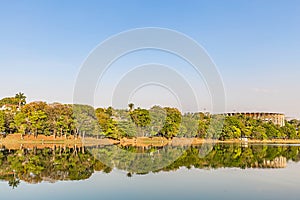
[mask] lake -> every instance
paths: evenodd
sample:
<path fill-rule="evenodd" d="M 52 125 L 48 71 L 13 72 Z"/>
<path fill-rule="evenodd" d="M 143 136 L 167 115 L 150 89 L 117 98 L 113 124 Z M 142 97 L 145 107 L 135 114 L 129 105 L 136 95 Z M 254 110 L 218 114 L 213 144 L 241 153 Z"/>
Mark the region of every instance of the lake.
<path fill-rule="evenodd" d="M 300 182 L 300 145 L 272 145 L 218 144 L 213 146 L 205 147 L 207 151 L 203 154 L 203 146 L 196 146 L 134 147 L 110 146 L 105 146 L 78 148 L 69 148 L 62 146 L 53 146 L 53 148 L 34 149 L 18 149 L 10 150 L 3 147 L 0 152 L 0 187 L 2 199 L 20 199 L 24 200 L 45 199 L 165 199 L 299 199 L 300 192 L 299 188 Z"/>

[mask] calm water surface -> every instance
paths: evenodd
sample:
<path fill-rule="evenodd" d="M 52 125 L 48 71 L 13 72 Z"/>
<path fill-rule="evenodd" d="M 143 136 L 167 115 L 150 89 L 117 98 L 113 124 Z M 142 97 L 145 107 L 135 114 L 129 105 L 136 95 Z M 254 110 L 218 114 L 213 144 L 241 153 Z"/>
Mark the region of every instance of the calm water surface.
<path fill-rule="evenodd" d="M 2 149 L 0 156 L 1 171 L 0 182 L 1 199 L 52 199 L 166 199 L 291 199 L 299 199 L 300 195 L 300 151 L 300 147 L 296 145 L 261 145 L 245 146 L 229 144 L 225 145 L 217 145 L 203 158 L 198 157 L 201 147 L 171 147 L 157 148 L 151 147 L 147 148 L 119 147 L 113 146 L 89 149 L 69 149 L 57 147 L 53 149 L 28 149 L 12 150 Z M 163 166 L 165 162 L 169 166 Z"/>

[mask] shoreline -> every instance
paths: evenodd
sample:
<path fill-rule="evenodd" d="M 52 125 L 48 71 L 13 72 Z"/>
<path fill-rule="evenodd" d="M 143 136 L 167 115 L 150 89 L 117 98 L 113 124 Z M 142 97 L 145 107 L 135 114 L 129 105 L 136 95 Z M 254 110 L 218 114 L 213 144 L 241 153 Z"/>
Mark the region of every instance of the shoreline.
<path fill-rule="evenodd" d="M 5 138 L 0 138 L 0 146 L 4 146 L 9 149 L 13 149 L 28 148 L 39 147 L 41 148 L 57 146 L 73 147 L 92 146 L 98 146 L 119 145 L 123 146 L 146 147 L 152 146 L 155 147 L 161 147 L 169 145 L 172 146 L 182 146 L 201 145 L 205 143 L 210 144 L 227 144 L 231 143 L 234 144 L 241 144 L 245 145 L 250 144 L 300 144 L 300 139 L 283 139 L 261 140 L 252 140 L 244 141 L 239 139 L 223 140 L 225 141 L 219 140 L 206 139 L 194 138 L 180 138 L 176 137 L 172 139 L 168 139 L 163 137 L 147 137 L 127 138 L 123 138 L 119 140 L 110 139 L 106 138 L 101 139 L 89 138 L 75 138 L 71 137 L 67 138 L 63 137 L 57 137 L 40 135 L 36 138 L 32 136 L 25 136 L 22 140 L 20 134 L 13 134 L 8 136 Z"/>

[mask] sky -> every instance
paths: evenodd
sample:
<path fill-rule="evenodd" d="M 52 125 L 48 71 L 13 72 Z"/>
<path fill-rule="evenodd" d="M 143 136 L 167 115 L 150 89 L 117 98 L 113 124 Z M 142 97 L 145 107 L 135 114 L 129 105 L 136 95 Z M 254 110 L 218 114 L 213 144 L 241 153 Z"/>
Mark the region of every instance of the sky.
<path fill-rule="evenodd" d="M 82 65 L 92 51 L 102 42 L 113 35 L 132 29 L 147 27 L 160 27 L 177 31 L 190 37 L 203 47 L 215 64 L 222 78 L 226 96 L 226 111 L 256 111 L 283 112 L 289 117 L 295 117 L 300 118 L 300 91 L 300 2 L 296 0 L 278 1 L 265 0 L 191 1 L 148 1 L 144 0 L 112 1 L 58 1 L 53 0 L 37 1 L 16 1 L 0 0 L 0 68 L 1 72 L 0 87 L 0 98 L 13 95 L 20 91 L 25 93 L 30 101 L 40 100 L 52 102 L 72 103 L 74 86 Z M 195 92 L 199 103 L 198 107 L 189 107 L 187 111 L 204 110 L 210 110 L 212 106 L 209 92 L 205 85 L 204 79 L 197 77 L 189 65 L 175 56 L 168 53 L 154 50 L 146 50 L 142 52 L 135 52 L 121 58 L 115 62 L 99 82 L 95 95 L 95 106 L 110 106 L 112 93 L 124 76 L 133 67 L 147 63 L 161 63 L 172 68 L 186 80 L 191 85 Z M 129 100 L 142 107 L 148 107 L 154 104 L 176 106 L 181 107 L 175 94 L 160 85 L 151 85 L 138 88 L 132 94 Z"/>
<path fill-rule="evenodd" d="M 183 167 L 174 171 L 161 172 L 150 173 L 146 175 L 134 175 L 130 178 L 126 176 L 127 172 L 115 169 L 108 174 L 101 172 L 95 172 L 89 179 L 77 181 L 61 181 L 54 183 L 42 182 L 38 184 L 29 184 L 22 182 L 13 191 L 6 181 L 0 182 L 2 190 L 1 194 L 3 198 L 8 199 L 39 200 L 42 195 L 44 200 L 61 199 L 71 199 L 75 200 L 88 199 L 117 199 L 172 199 L 176 200 L 187 199 L 199 199 L 199 197 L 203 199 L 243 199 L 247 200 L 252 199 L 284 199 L 288 196 L 291 199 L 298 199 L 300 193 L 298 189 L 299 181 L 299 163 L 289 163 L 286 169 L 257 169 L 249 168 L 245 169 L 231 168 L 222 168 L 210 170 L 208 169 L 187 169 Z"/>

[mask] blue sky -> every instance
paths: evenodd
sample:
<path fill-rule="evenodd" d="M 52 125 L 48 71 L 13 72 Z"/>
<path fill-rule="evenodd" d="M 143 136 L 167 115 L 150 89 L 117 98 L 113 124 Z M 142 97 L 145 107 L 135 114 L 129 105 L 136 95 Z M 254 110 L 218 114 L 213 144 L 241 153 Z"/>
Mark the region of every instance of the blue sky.
<path fill-rule="evenodd" d="M 0 66 L 2 78 L 0 80 L 0 97 L 10 96 L 19 91 L 25 92 L 31 101 L 42 99 L 49 102 L 58 101 L 68 103 L 72 102 L 74 84 L 81 65 L 90 52 L 101 42 L 110 36 L 129 29 L 145 27 L 160 27 L 172 29 L 183 33 L 191 37 L 204 47 L 216 64 L 222 76 L 226 90 L 227 104 L 227 110 L 272 111 L 283 112 L 292 117 L 300 115 L 300 95 L 299 91 L 300 83 L 300 1 L 284 1 L 258 0 L 247 1 L 243 0 L 229 1 L 117 1 L 12 1 L 0 0 Z M 163 60 L 164 55 L 160 56 L 145 53 L 146 56 L 158 57 Z M 100 96 L 105 96 L 105 91 L 98 91 Z M 204 102 L 202 107 L 209 107 L 208 102 Z M 104 107 L 109 103 L 103 102 Z"/>

